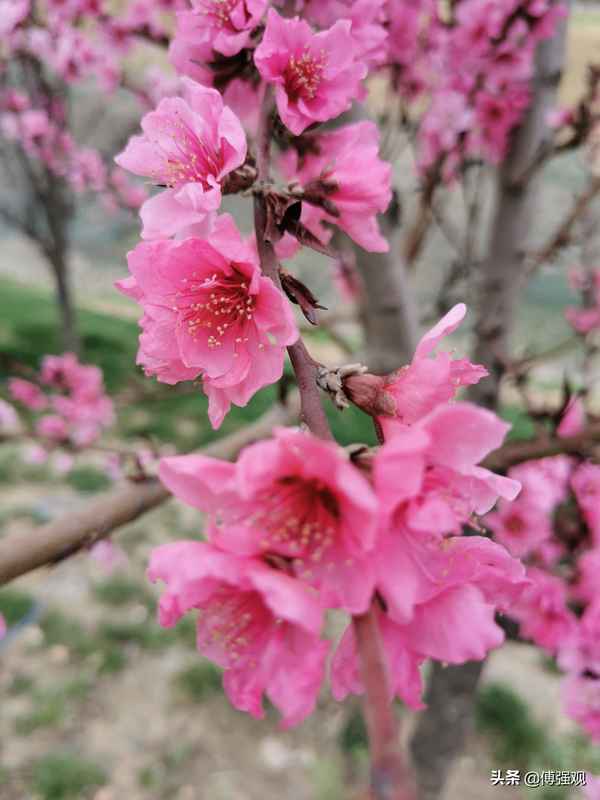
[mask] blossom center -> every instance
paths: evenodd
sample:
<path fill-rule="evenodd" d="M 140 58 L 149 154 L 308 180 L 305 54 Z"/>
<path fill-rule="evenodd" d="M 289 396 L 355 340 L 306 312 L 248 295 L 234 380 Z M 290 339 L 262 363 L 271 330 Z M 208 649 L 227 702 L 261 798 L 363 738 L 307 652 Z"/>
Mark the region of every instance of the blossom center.
<path fill-rule="evenodd" d="M 285 86 L 288 96 L 293 100 L 299 99 L 310 100 L 314 98 L 318 90 L 321 81 L 322 73 L 326 63 L 326 58 L 323 52 L 318 59 L 306 49 L 299 57 L 291 56 L 285 71 Z"/>
<path fill-rule="evenodd" d="M 199 12 L 211 17 L 214 25 L 221 28 L 228 27 L 233 29 L 231 21 L 231 12 L 239 0 L 207 0 L 204 4 L 205 12 Z"/>
<path fill-rule="evenodd" d="M 211 185 L 207 180 L 208 176 L 217 176 L 221 170 L 221 158 L 206 142 L 202 141 L 186 122 L 182 118 L 179 113 L 175 112 L 174 116 L 164 120 L 162 132 L 163 138 L 155 142 L 160 150 L 163 160 L 163 165 L 160 173 L 152 177 L 159 183 L 163 183 L 172 188 L 180 187 L 188 183 L 200 183 L 204 189 L 209 189 Z"/>
<path fill-rule="evenodd" d="M 254 654 L 266 637 L 269 626 L 273 621 L 272 616 L 257 593 L 253 591 L 244 591 L 233 590 L 228 587 L 224 587 L 213 594 L 207 605 L 200 610 L 198 634 L 202 649 L 210 653 L 224 667 L 240 666 L 240 661 L 251 661 Z"/>
<path fill-rule="evenodd" d="M 318 480 L 304 480 L 298 477 L 282 477 L 260 495 L 257 499 L 261 510 L 252 516 L 252 524 L 260 526 L 262 534 L 260 544 L 265 552 L 271 551 L 297 559 L 302 559 L 316 564 L 321 561 L 327 550 L 332 544 L 339 526 L 340 513 L 337 500 L 328 488 Z"/>
<path fill-rule="evenodd" d="M 237 344 L 249 339 L 243 335 L 246 325 L 252 321 L 255 307 L 255 297 L 248 292 L 248 285 L 243 276 L 238 273 L 229 276 L 215 274 L 202 280 L 194 278 L 181 280 L 185 287 L 177 291 L 173 308 L 180 316 L 180 324 L 185 327 L 189 336 L 196 341 L 203 331 L 208 335 L 207 344 L 210 349 L 221 347 L 223 337 L 235 327 L 242 329 L 236 332 L 243 334 L 235 339 Z"/>
<path fill-rule="evenodd" d="M 525 526 L 521 517 L 516 514 L 512 514 L 506 519 L 505 526 L 506 530 L 510 533 L 517 536 L 523 534 Z"/>

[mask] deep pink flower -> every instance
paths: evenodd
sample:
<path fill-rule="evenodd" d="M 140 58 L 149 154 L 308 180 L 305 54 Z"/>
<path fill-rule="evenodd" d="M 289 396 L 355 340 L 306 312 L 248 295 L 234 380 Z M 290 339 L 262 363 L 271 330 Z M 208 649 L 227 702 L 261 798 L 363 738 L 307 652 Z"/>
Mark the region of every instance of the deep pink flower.
<path fill-rule="evenodd" d="M 241 165 L 246 157 L 246 138 L 240 122 L 230 109 L 224 106 L 221 95 L 217 91 L 198 84 L 188 78 L 182 78 L 183 97 L 164 98 L 155 110 L 144 116 L 142 120 L 143 135 L 132 137 L 126 148 L 114 161 L 122 167 L 136 174 L 150 177 L 154 182 L 167 188 L 144 203 L 140 212 L 143 223 L 142 237 L 147 239 L 169 237 L 190 226 L 205 223 L 219 207 L 221 200 L 221 182 L 227 174 Z"/>
<path fill-rule="evenodd" d="M 233 56 L 249 45 L 252 32 L 260 22 L 268 4 L 267 0 L 192 0 L 192 10 L 177 13 L 178 33 L 182 32 L 199 47 L 205 46 L 208 52 L 216 51 L 225 56 Z"/>
<path fill-rule="evenodd" d="M 385 211 L 391 201 L 391 166 L 379 158 L 379 131 L 373 123 L 366 121 L 342 127 L 334 131 L 320 135 L 316 141 L 318 154 L 308 153 L 299 164 L 297 151 L 290 149 L 285 155 L 285 169 L 289 177 L 299 180 L 301 184 L 316 193 L 325 195 L 337 208 L 339 216 L 324 214 L 322 218 L 342 229 L 363 248 L 372 252 L 385 252 L 390 248 L 386 240 L 381 234 L 377 222 L 377 214 Z"/>
<path fill-rule="evenodd" d="M 283 370 L 284 348 L 297 339 L 298 331 L 288 301 L 270 279 L 262 276 L 257 257 L 251 246 L 243 242 L 230 215 L 223 215 L 218 219 L 214 232 L 207 239 L 189 238 L 179 241 L 158 241 L 140 244 L 127 255 L 132 278 L 117 285 L 126 294 L 135 298 L 144 308 L 138 360 L 148 374 L 155 374 L 162 382 L 173 383 L 202 376 L 210 402 L 209 413 L 213 427 L 219 427 L 231 403 L 244 406 L 258 389 L 280 379 Z"/>
<path fill-rule="evenodd" d="M 11 396 L 14 400 L 21 403 L 31 410 L 38 411 L 45 409 L 48 403 L 46 396 L 37 385 L 29 381 L 18 378 L 11 378 L 8 383 L 8 389 Z"/>
<path fill-rule="evenodd" d="M 573 466 L 572 458 L 562 455 L 558 455 L 535 460 L 522 463 L 510 469 L 508 473 L 510 477 L 518 481 L 522 487 L 519 502 L 538 509 L 550 515 L 555 506 L 563 502 L 566 497 Z"/>
<path fill-rule="evenodd" d="M 299 723 L 313 711 L 324 673 L 324 666 L 329 644 L 319 638 L 322 621 L 322 607 L 305 584 L 252 558 L 238 558 L 204 543 L 193 541 L 179 541 L 158 547 L 152 552 L 148 574 L 152 581 L 161 580 L 167 584 L 159 603 L 159 621 L 164 626 L 174 625 L 187 610 L 198 609 L 197 646 L 202 654 L 223 668 L 225 692 L 234 706 L 258 718 L 263 718 L 262 697 L 264 692 L 283 715 L 283 725 L 287 727 Z"/>
<path fill-rule="evenodd" d="M 270 9 L 267 18 L 267 25 L 263 38 L 254 55 L 255 64 L 264 80 L 275 85 L 276 104 L 282 121 L 295 135 L 299 135 L 311 124 L 332 119 L 348 109 L 361 92 L 360 81 L 366 76 L 367 68 L 365 63 L 355 61 L 355 48 L 349 20 L 340 20 L 327 30 L 315 34 L 304 20 L 298 18 L 284 19 L 274 9 Z"/>
<path fill-rule="evenodd" d="M 520 624 L 520 635 L 552 653 L 562 646 L 575 629 L 576 619 L 567 606 L 568 597 L 566 587 L 562 579 L 534 567 L 528 569 L 527 576 L 531 583 L 524 591 L 517 603 L 511 609 L 511 614 Z"/>
<path fill-rule="evenodd" d="M 373 381 L 373 376 L 351 376 L 345 380 L 344 385 L 353 402 L 378 418 L 386 437 L 392 435 L 397 430 L 413 424 L 437 407 L 451 400 L 461 386 L 475 384 L 489 373 L 483 366 L 471 364 L 467 359 L 454 359 L 450 353 L 443 352 L 432 355 L 440 340 L 454 331 L 464 319 L 467 307 L 463 304 L 457 304 L 420 340 L 411 364 Z M 363 388 L 368 390 L 365 396 Z"/>
<path fill-rule="evenodd" d="M 243 451 L 235 465 L 199 455 L 165 458 L 161 460 L 159 473 L 162 481 L 181 500 L 210 514 L 208 534 L 216 545 L 237 554 L 260 556 L 287 563 L 292 574 L 315 587 L 325 605 L 342 608 L 351 613 L 363 613 L 367 608 L 373 587 L 372 560 L 367 556 L 375 545 L 376 501 L 370 485 L 340 447 L 297 429 L 275 429 L 274 438 L 249 446 Z"/>

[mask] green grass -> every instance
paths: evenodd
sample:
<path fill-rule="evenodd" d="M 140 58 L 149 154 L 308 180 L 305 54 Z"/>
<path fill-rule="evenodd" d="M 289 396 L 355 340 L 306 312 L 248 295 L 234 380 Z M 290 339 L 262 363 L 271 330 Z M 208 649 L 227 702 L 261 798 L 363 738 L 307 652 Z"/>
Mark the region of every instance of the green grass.
<path fill-rule="evenodd" d="M 4 617 L 9 626 L 16 624 L 26 616 L 33 606 L 34 602 L 34 598 L 29 594 L 21 590 L 10 588 L 0 589 L 0 612 Z"/>
<path fill-rule="evenodd" d="M 155 604 L 154 596 L 147 586 L 139 581 L 130 578 L 124 575 L 115 574 L 94 584 L 91 588 L 94 597 L 103 604 L 112 607 L 119 607 L 134 603 L 140 603 L 149 608 L 154 608 Z"/>
<path fill-rule="evenodd" d="M 178 691 L 185 699 L 199 704 L 209 696 L 220 692 L 222 687 L 222 676 L 220 671 L 208 661 L 198 660 L 176 674 L 173 679 L 174 685 Z"/>
<path fill-rule="evenodd" d="M 64 614 L 56 609 L 51 609 L 39 623 L 44 635 L 44 646 L 64 645 L 68 650 L 70 657 L 82 661 L 94 659 L 99 673 L 113 673 L 121 670 L 126 664 L 126 655 L 123 651 L 122 644 L 106 636 L 103 631 L 89 631 L 85 628 L 75 619 Z"/>
<path fill-rule="evenodd" d="M 107 780 L 104 770 L 99 766 L 74 754 L 65 753 L 61 754 L 48 754 L 34 764 L 32 769 L 31 786 L 32 790 L 44 800 L 66 800 L 86 798 L 91 796 L 93 790 L 105 784 Z"/>
<path fill-rule="evenodd" d="M 20 735 L 26 736 L 38 729 L 60 725 L 66 718 L 73 707 L 73 702 L 83 700 L 93 686 L 89 679 L 80 677 L 59 686 L 48 689 L 37 689 L 32 692 L 32 710 L 22 714 L 15 718 L 14 722 L 15 732 Z"/>
<path fill-rule="evenodd" d="M 70 470 L 66 477 L 66 483 L 79 492 L 84 493 L 93 493 L 105 490 L 112 485 L 112 481 L 105 472 L 95 467 L 88 465 L 77 466 Z"/>

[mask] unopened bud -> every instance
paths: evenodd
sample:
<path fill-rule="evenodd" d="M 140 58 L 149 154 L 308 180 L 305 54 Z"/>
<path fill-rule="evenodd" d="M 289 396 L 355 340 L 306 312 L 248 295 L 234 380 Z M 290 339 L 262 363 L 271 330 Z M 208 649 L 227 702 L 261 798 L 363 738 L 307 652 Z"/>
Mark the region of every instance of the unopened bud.
<path fill-rule="evenodd" d="M 367 372 L 350 374 L 342 379 L 343 390 L 347 398 L 356 406 L 368 414 L 374 417 L 382 415 L 394 415 L 396 411 L 396 404 L 392 395 L 387 389 L 388 380 L 387 376 L 379 376 Z"/>

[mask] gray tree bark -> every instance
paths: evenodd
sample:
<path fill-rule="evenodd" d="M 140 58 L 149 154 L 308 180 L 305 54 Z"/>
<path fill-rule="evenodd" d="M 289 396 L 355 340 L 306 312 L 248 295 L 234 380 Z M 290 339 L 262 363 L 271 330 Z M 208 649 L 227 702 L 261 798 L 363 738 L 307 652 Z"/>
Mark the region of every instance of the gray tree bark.
<path fill-rule="evenodd" d="M 546 123 L 546 114 L 555 104 L 565 53 L 567 21 L 566 17 L 558 26 L 554 36 L 540 44 L 537 51 L 532 103 L 521 126 L 515 131 L 508 155 L 497 174 L 495 192 L 495 207 L 490 231 L 487 257 L 482 266 L 477 289 L 476 345 L 474 351 L 474 362 L 485 364 L 491 375 L 472 389 L 471 398 L 487 407 L 494 408 L 498 405 L 500 383 L 508 358 L 516 307 L 523 285 L 523 255 L 535 214 L 538 189 L 538 177 L 527 173 L 550 136 Z M 441 797 L 445 783 L 453 763 L 462 750 L 471 727 L 477 688 L 485 662 L 471 662 L 461 666 L 442 667 L 439 663 L 434 665 L 426 696 L 427 708 L 420 717 L 411 745 L 417 773 L 420 800 L 436 800 Z"/>
<path fill-rule="evenodd" d="M 532 87 L 533 99 L 522 124 L 515 133 L 506 159 L 498 170 L 495 189 L 496 198 L 488 245 L 488 255 L 482 266 L 477 289 L 476 343 L 473 360 L 485 364 L 490 371 L 490 377 L 473 388 L 472 397 L 491 409 L 497 405 L 500 382 L 510 354 L 510 338 L 514 324 L 515 312 L 524 282 L 523 257 L 529 234 L 534 223 L 539 180 L 539 174 L 527 175 L 539 152 L 550 142 L 551 133 L 546 123 L 546 115 L 556 104 L 558 87 L 561 77 L 565 53 L 567 22 L 566 18 L 559 22 L 554 36 L 540 44 L 536 56 L 536 69 Z"/>
<path fill-rule="evenodd" d="M 419 328 L 417 316 L 417 304 L 408 277 L 399 244 L 400 225 L 398 204 L 394 198 L 386 213 L 379 218 L 382 231 L 390 244 L 388 253 L 369 253 L 358 247 L 355 248 L 357 268 L 364 287 L 361 309 L 361 314 L 365 336 L 365 361 L 372 373 L 386 373 L 394 370 L 411 360 L 418 340 Z"/>

